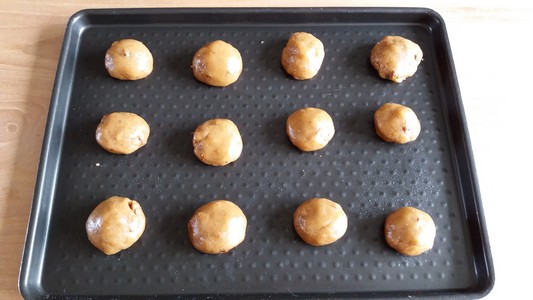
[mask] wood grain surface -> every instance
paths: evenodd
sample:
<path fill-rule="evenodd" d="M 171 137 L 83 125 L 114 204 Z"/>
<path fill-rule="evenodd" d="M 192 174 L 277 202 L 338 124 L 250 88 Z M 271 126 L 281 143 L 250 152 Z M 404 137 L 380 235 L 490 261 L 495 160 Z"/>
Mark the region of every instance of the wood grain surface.
<path fill-rule="evenodd" d="M 529 295 L 528 271 L 533 265 L 528 254 L 529 214 L 532 208 L 533 194 L 529 188 L 533 177 L 533 153 L 530 140 L 533 136 L 533 130 L 530 123 L 532 109 L 531 82 L 533 66 L 531 55 L 530 38 L 533 27 L 531 1 L 503 0 L 476 1 L 472 0 L 432 1 L 301 1 L 269 0 L 268 5 L 272 7 L 279 6 L 415 6 L 432 8 L 442 15 L 447 27 L 458 76 L 471 137 L 496 271 L 496 285 L 486 299 L 499 299 L 511 295 Z M 16 1 L 0 0 L 0 283 L 0 299 L 19 299 L 18 280 L 21 257 L 32 200 L 40 153 L 54 79 L 65 28 L 69 17 L 77 11 L 87 8 L 134 7 L 225 7 L 264 6 L 266 2 L 253 0 L 201 1 L 89 1 Z"/>

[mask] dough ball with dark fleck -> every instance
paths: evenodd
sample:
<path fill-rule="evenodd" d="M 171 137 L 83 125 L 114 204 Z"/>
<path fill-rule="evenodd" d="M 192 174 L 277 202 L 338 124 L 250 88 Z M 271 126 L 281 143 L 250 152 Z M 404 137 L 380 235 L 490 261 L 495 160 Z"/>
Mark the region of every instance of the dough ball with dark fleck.
<path fill-rule="evenodd" d="M 235 123 L 228 119 L 210 119 L 197 127 L 193 136 L 193 144 L 194 152 L 198 159 L 202 161 L 203 163 L 214 166 L 223 166 L 235 161 L 240 157 L 243 147 L 242 139 L 239 131 Z"/>
<path fill-rule="evenodd" d="M 188 222 L 188 231 L 190 240 L 194 248 L 204 253 L 211 254 L 218 254 L 225 253 L 236 247 L 245 239 L 247 224 L 247 219 L 243 212 L 237 205 L 230 201 L 226 200 L 215 200 L 199 207 Z"/>
<path fill-rule="evenodd" d="M 407 206 L 396 210 L 387 216 L 384 227 L 385 238 L 388 245 L 403 255 L 413 256 L 419 255 L 433 248 L 436 235 L 436 226 L 431 216 L 427 213 L 416 208 Z"/>
<path fill-rule="evenodd" d="M 419 45 L 407 39 L 400 36 L 386 36 L 374 46 L 371 52 L 370 61 L 372 65 L 378 72 L 380 77 L 398 83 L 402 82 L 407 78 L 413 76 L 417 70 L 418 66 L 422 60 L 423 53 Z"/>
<path fill-rule="evenodd" d="M 86 222 L 86 231 L 89 241 L 97 248 L 107 255 L 115 254 L 122 250 L 129 248 L 140 238 L 144 231 L 146 220 L 142 208 L 138 202 L 125 197 L 113 196 L 102 202 L 91 212 Z"/>
<path fill-rule="evenodd" d="M 235 47 L 224 41 L 220 40 L 216 40 L 201 47 L 195 54 L 192 61 L 192 68 L 194 77 L 199 81 L 212 86 L 221 87 L 227 86 L 238 80 L 243 68 L 243 64 L 241 54 Z"/>
<path fill-rule="evenodd" d="M 296 79 L 301 80 L 311 79 L 319 72 L 325 55 L 324 47 L 322 42 L 312 34 L 304 32 L 297 32 L 292 34 L 282 52 L 281 59 L 281 63 L 286 72 Z"/>
<path fill-rule="evenodd" d="M 122 80 L 136 80 L 145 78 L 149 76 L 153 69 L 153 58 L 150 51 L 142 42 L 132 39 L 123 39 L 112 43 L 111 47 L 107 51 L 105 57 L 105 66 L 110 76 Z"/>
<path fill-rule="evenodd" d="M 150 128 L 148 124 L 143 118 L 136 114 L 128 112 L 114 112 L 103 117 L 96 130 L 96 140 L 100 146 L 109 152 L 117 154 L 130 154 L 147 144 L 150 133 Z"/>
<path fill-rule="evenodd" d="M 324 110 L 317 108 L 302 108 L 292 113 L 288 118 L 286 122 L 286 132 L 293 145 L 303 151 L 314 151 L 322 149 L 328 144 L 335 134 L 335 130 L 333 121 L 330 115 Z"/>
<path fill-rule="evenodd" d="M 386 103 L 377 110 L 374 115 L 374 124 L 377 135 L 387 142 L 392 142 L 400 144 L 404 144 L 416 140 L 421 130 L 420 122 L 413 110 L 400 104 L 392 103 Z"/>
<path fill-rule="evenodd" d="M 346 233 L 348 222 L 347 216 L 339 204 L 326 198 L 313 198 L 302 203 L 295 211 L 293 215 L 293 225 L 298 235 L 307 243 L 314 246 L 321 246 L 333 243 L 342 237 Z"/>

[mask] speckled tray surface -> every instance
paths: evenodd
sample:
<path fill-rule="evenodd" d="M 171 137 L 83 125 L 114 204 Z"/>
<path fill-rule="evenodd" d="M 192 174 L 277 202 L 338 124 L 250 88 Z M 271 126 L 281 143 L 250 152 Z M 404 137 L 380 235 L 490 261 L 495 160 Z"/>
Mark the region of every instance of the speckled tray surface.
<path fill-rule="evenodd" d="M 21 292 L 27 299 L 123 297 L 154 298 L 334 298 L 455 297 L 472 298 L 484 296 L 493 286 L 494 274 L 464 115 L 444 23 L 438 14 L 425 8 L 353 8 L 305 9 L 139 9 L 82 11 L 73 16 L 68 25 L 54 89 L 20 277 Z M 147 227 L 141 239 L 129 249 L 108 257 L 89 244 L 85 231 L 85 221 L 94 207 L 112 194 L 138 199 L 147 217 Z M 214 199 L 230 199 L 241 207 L 249 221 L 245 242 L 226 255 L 206 255 L 194 250 L 188 239 L 186 222 L 198 206 Z M 332 245 L 317 248 L 303 243 L 292 228 L 292 213 L 299 203 L 313 197 L 327 197 L 341 204 L 349 217 L 349 227 L 344 237 Z M 438 227 L 434 248 L 419 257 L 404 257 L 387 246 L 382 233 L 385 215 L 406 204 L 429 212 Z M 201 122 L 214 117 L 230 118 L 238 125 L 245 145 L 240 159 L 224 168 L 203 165 L 192 153 L 192 132 Z M 193 54 L 201 45 L 218 38 L 227 41 L 240 50 L 245 67 L 239 81 L 226 88 L 209 87 L 195 80 L 190 69 Z M 102 115 L 115 111 L 135 112 L 145 118 L 153 129 L 147 146 L 128 156 L 109 154 L 98 146 L 93 135 Z M 416 74 L 399 85 L 380 78 L 369 62 L 370 49 L 385 35 L 400 35 L 419 43 L 425 56 Z M 293 110 L 310 106 L 324 108 L 333 117 L 337 134 L 324 150 L 304 154 L 291 145 L 285 133 L 285 120 Z M 154 55 L 154 71 L 147 79 L 131 82 L 112 79 L 104 70 L 104 54 L 112 42 L 126 37 L 143 41 Z M 280 64 L 280 54 L 290 34 L 297 31 L 308 31 L 323 41 L 327 53 L 321 70 L 313 80 L 297 81 L 286 75 Z M 422 132 L 416 141 L 402 146 L 381 141 L 373 130 L 373 112 L 385 102 L 399 102 L 414 109 L 422 123 Z"/>

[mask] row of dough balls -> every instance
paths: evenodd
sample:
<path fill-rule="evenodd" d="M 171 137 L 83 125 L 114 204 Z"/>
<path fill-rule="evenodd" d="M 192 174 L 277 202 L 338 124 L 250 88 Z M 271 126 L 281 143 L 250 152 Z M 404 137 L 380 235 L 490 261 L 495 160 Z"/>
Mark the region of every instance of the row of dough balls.
<path fill-rule="evenodd" d="M 240 157 L 243 147 L 242 139 L 238 128 L 233 121 L 226 119 L 210 119 L 198 126 L 193 134 L 193 144 L 194 152 L 198 159 L 207 165 L 218 166 L 223 166 L 235 161 Z M 103 117 L 96 130 L 96 140 L 100 146 L 111 153 L 122 154 L 130 154 L 147 144 L 150 132 L 150 128 L 147 122 L 137 114 L 126 112 L 114 112 Z M 314 151 L 322 149 L 328 144 L 335 134 L 334 124 L 330 115 L 325 110 L 309 107 L 297 110 L 288 117 L 286 123 L 286 132 L 292 144 L 302 151 Z M 385 103 L 374 114 L 375 131 L 385 141 L 403 144 L 415 140 L 419 135 L 421 128 L 420 123 L 415 113 L 408 107 L 394 103 Z"/>
<path fill-rule="evenodd" d="M 107 255 L 112 255 L 130 247 L 140 238 L 145 229 L 146 221 L 142 208 L 138 202 L 125 197 L 113 196 L 102 202 L 92 211 L 86 222 L 86 230 L 89 241 L 97 248 Z M 215 200 L 199 207 L 188 221 L 188 230 L 189 238 L 194 248 L 201 252 L 209 254 L 218 254 L 225 253 L 236 247 L 244 241 L 246 235 L 247 219 L 242 210 L 233 202 L 226 200 Z M 302 240 L 313 246 L 322 246 L 334 243 L 345 235 L 348 225 L 348 219 L 340 204 L 325 198 L 312 198 L 300 204 L 293 214 L 293 227 Z M 436 227 L 433 220 L 429 214 L 416 208 L 406 206 L 396 210 L 386 217 L 384 225 L 384 236 L 388 245 L 400 253 L 409 256 L 419 255 L 431 249 L 436 235 Z"/>
<path fill-rule="evenodd" d="M 194 55 L 191 68 L 196 79 L 210 86 L 222 87 L 227 86 L 237 81 L 242 71 L 243 63 L 240 52 L 230 44 L 221 40 L 216 40 L 201 47 Z M 374 46 L 370 55 L 370 62 L 377 71 L 380 77 L 399 83 L 415 73 L 423 55 L 421 48 L 415 43 L 400 36 L 386 36 Z M 142 42 L 132 39 L 123 39 L 113 43 L 106 53 L 105 60 L 105 66 L 110 76 L 123 80 L 136 80 L 145 78 L 150 75 L 153 69 L 153 57 L 150 51 Z M 297 80 L 305 80 L 313 78 L 319 71 L 322 65 L 325 54 L 323 43 L 310 33 L 302 32 L 295 32 L 289 39 L 281 54 L 281 64 L 287 73 Z"/>

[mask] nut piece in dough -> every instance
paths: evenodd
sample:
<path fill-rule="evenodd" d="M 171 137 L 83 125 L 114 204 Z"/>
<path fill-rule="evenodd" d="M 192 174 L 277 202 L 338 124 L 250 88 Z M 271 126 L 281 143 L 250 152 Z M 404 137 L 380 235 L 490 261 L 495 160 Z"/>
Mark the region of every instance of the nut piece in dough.
<path fill-rule="evenodd" d="M 374 46 L 371 52 L 370 60 L 372 65 L 378 72 L 380 77 L 398 83 L 413 75 L 416 71 L 423 57 L 423 53 L 419 45 L 405 38 L 398 36 L 386 36 Z"/>
<path fill-rule="evenodd" d="M 307 243 L 314 246 L 321 246 L 333 243 L 342 237 L 346 233 L 348 222 L 347 217 L 341 206 L 337 203 L 325 198 L 313 198 L 302 203 L 295 211 L 293 215 L 293 224 L 296 231 L 301 238 Z"/>
<path fill-rule="evenodd" d="M 240 244 L 245 238 L 247 223 L 246 217 L 240 208 L 232 202 L 227 200 L 214 200 L 199 207 L 188 222 L 188 231 L 190 240 L 194 248 L 204 253 L 211 254 L 217 254 L 226 253 Z"/>
<path fill-rule="evenodd" d="M 107 255 L 115 254 L 122 250 L 129 248 L 140 238 L 144 231 L 146 222 L 145 216 L 139 203 L 126 197 L 113 196 L 102 202 L 95 208 L 89 216 L 86 222 L 86 230 L 89 241 L 97 248 Z"/>
<path fill-rule="evenodd" d="M 223 166 L 235 161 L 240 157 L 243 147 L 242 139 L 239 131 L 236 125 L 229 119 L 210 119 L 197 127 L 194 133 L 193 140 L 194 153 L 203 163 L 214 166 Z"/>
<path fill-rule="evenodd" d="M 312 78 L 319 72 L 325 55 L 324 47 L 321 41 L 310 33 L 302 32 L 296 32 L 291 36 L 282 52 L 281 59 L 281 63 L 286 72 L 298 80 L 306 80 Z"/>
<path fill-rule="evenodd" d="M 227 86 L 237 81 L 242 71 L 243 65 L 242 59 L 239 51 L 230 44 L 220 40 L 216 40 L 201 47 L 195 54 L 192 61 L 192 68 L 194 77 L 199 81 L 212 86 L 221 87 Z"/>
<path fill-rule="evenodd" d="M 132 39 L 123 39 L 112 43 L 111 47 L 107 51 L 105 57 L 105 66 L 110 76 L 122 80 L 137 80 L 145 78 L 149 76 L 153 69 L 153 57 L 150 51 L 142 42 Z"/>
<path fill-rule="evenodd" d="M 433 220 L 430 215 L 423 211 L 409 206 L 398 209 L 387 216 L 384 227 L 385 238 L 388 245 L 400 253 L 410 256 L 414 256 L 419 255 L 429 250 L 433 247 L 434 241 L 436 234 L 436 227 Z"/>
<path fill-rule="evenodd" d="M 315 151 L 324 148 L 334 136 L 335 130 L 333 121 L 330 115 L 324 110 L 317 108 L 302 108 L 292 113 L 288 118 L 286 124 L 286 132 L 293 144 L 302 151 Z"/>
<path fill-rule="evenodd" d="M 141 117 L 133 113 L 127 112 L 114 112 L 103 117 L 96 130 L 96 140 L 100 146 L 109 152 L 117 154 L 130 154 L 147 144 L 150 133 L 150 128 L 147 122 Z"/>
<path fill-rule="evenodd" d="M 374 122 L 377 135 L 387 142 L 392 142 L 400 144 L 404 144 L 416 140 L 421 130 L 421 125 L 414 111 L 408 107 L 394 103 L 386 103 L 377 110 L 374 115 Z"/>

